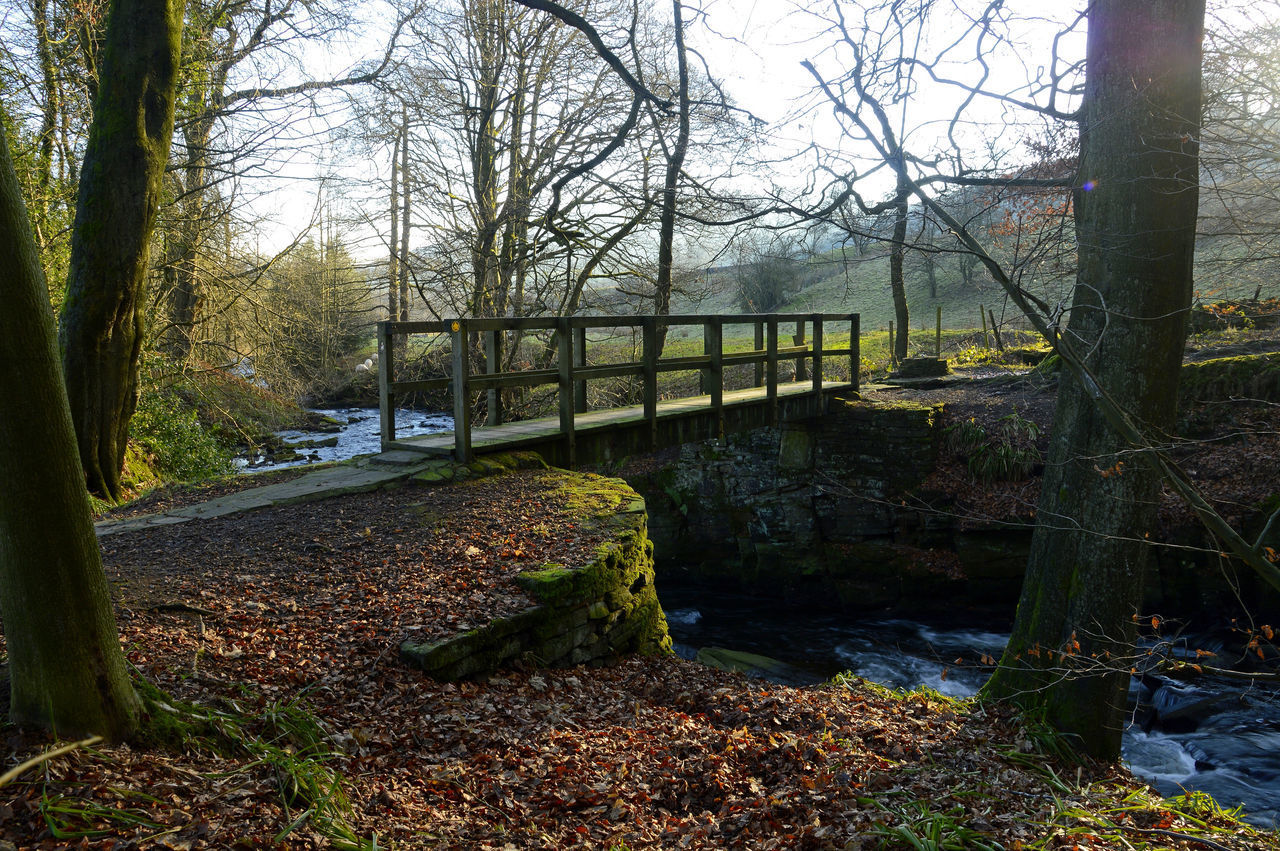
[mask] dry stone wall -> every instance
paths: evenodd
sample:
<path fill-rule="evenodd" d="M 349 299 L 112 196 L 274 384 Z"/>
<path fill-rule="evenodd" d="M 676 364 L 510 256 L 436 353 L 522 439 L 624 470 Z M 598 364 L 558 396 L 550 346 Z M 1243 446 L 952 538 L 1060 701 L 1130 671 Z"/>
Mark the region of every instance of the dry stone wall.
<path fill-rule="evenodd" d="M 908 606 L 914 611 L 970 605 L 1008 607 L 1017 599 L 1030 529 L 986 528 L 974 523 L 961 524 L 929 503 L 919 486 L 935 468 L 942 438 L 941 407 L 834 399 L 828 414 L 730 436 L 724 441 L 685 445 L 677 460 L 660 470 L 629 479 L 650 503 L 650 529 L 660 558 L 676 575 L 726 588 L 767 589 L 781 599 L 866 611 Z"/>
<path fill-rule="evenodd" d="M 521 574 L 516 581 L 537 602 L 528 609 L 513 616 L 495 619 L 487 625 L 435 643 L 403 643 L 400 657 L 440 681 L 482 676 L 518 662 L 554 667 L 607 663 L 624 654 L 666 652 L 671 645 L 666 622 L 654 585 L 653 545 L 648 537 L 645 502 L 621 480 L 565 473 L 572 477 L 577 499 L 585 506 L 596 504 L 620 504 L 617 510 L 601 518 L 584 514 L 584 522 L 605 526 L 611 538 L 599 547 L 591 561 L 584 565 L 547 564 Z"/>

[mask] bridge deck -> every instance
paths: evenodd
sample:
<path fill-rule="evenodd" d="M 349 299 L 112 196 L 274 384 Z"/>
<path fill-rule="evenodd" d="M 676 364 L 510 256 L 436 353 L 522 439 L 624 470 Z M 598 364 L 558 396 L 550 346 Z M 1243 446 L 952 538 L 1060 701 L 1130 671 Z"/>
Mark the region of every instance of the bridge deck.
<path fill-rule="evenodd" d="M 558 416 L 472 428 L 471 446 L 476 455 L 525 448 L 543 448 L 565 442 Z M 643 404 L 592 411 L 577 414 L 574 419 L 574 437 L 579 441 L 608 432 L 643 431 L 646 424 Z M 727 424 L 726 431 L 734 431 L 733 422 L 762 424 L 760 413 L 767 419 L 767 387 L 723 392 L 723 413 Z M 658 402 L 656 414 L 658 425 L 681 419 L 710 417 L 714 412 L 711 396 L 703 395 Z M 456 439 L 451 431 L 437 434 L 398 439 L 387 443 L 384 449 L 397 449 L 448 456 L 454 453 Z M 778 403 L 784 417 L 801 408 L 807 413 L 817 413 L 811 406 L 819 404 L 813 393 L 813 383 L 807 382 L 779 383 L 777 387 Z M 825 381 L 822 388 L 824 397 L 852 387 L 848 382 Z M 743 409 L 758 409 L 756 417 L 742 417 Z M 708 427 L 707 437 L 715 437 Z"/>

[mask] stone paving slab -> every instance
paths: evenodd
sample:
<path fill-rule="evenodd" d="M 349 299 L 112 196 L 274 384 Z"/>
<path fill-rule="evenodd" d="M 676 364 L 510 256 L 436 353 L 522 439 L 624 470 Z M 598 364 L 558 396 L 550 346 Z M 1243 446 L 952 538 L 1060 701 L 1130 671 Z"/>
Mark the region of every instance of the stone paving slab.
<path fill-rule="evenodd" d="M 155 514 L 122 520 L 105 520 L 94 525 L 99 537 L 142 529 L 228 515 L 265 507 L 301 503 L 334 496 L 371 491 L 397 480 L 406 479 L 432 463 L 417 453 L 388 453 L 392 458 L 373 456 L 311 472 L 290 481 L 246 490 L 216 498 L 207 502 Z M 400 455 L 412 455 L 413 464 Z"/>

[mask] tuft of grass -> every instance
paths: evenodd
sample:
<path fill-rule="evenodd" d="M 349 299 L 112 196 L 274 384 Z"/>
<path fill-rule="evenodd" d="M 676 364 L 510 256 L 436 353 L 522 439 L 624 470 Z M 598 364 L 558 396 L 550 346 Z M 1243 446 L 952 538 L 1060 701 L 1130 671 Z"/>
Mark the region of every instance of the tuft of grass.
<path fill-rule="evenodd" d="M 878 805 L 895 820 L 895 824 L 877 824 L 870 833 L 889 842 L 891 847 L 906 847 L 922 851 L 996 851 L 1003 847 L 986 841 L 983 834 L 963 824 L 961 820 L 966 814 L 964 806 L 957 806 L 943 812 L 935 811 L 923 802 L 913 801 L 899 807 L 890 805 Z"/>
<path fill-rule="evenodd" d="M 144 727 L 133 743 L 137 746 L 164 749 L 181 753 L 214 754 L 238 762 L 233 769 L 208 777 L 222 779 L 267 768 L 274 778 L 288 821 L 273 838 L 277 844 L 306 825 L 326 838 L 334 848 L 361 851 L 377 848 L 377 839 L 358 836 L 351 824 L 352 810 L 342 776 L 333 765 L 339 755 L 331 745 L 332 737 L 301 697 L 267 701 L 256 712 L 245 711 L 236 701 L 226 700 L 230 712 L 175 700 L 140 678 L 135 683 L 145 709 Z M 106 807 L 67 796 L 47 795 L 42 806 L 46 822 L 71 838 L 111 834 L 115 827 L 144 828 L 167 832 L 171 829 L 152 820 L 144 810 Z"/>
<path fill-rule="evenodd" d="M 988 485 L 996 481 L 1017 481 L 1026 479 L 1043 460 L 1036 443 L 1041 431 L 1036 424 L 1014 411 L 999 420 L 994 429 L 989 430 L 972 418 L 948 427 L 944 432 L 948 449 L 966 461 L 970 474 L 979 481 Z"/>

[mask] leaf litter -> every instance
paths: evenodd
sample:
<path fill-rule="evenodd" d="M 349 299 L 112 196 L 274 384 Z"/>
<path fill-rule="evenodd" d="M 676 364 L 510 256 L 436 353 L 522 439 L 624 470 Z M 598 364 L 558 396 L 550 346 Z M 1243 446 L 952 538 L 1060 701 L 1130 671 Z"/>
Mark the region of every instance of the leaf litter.
<path fill-rule="evenodd" d="M 253 749 L 231 752 L 195 735 L 179 749 L 95 745 L 52 759 L 0 790 L 0 848 L 610 848 L 1280 848 L 1274 837 L 1239 825 L 1199 798 L 1166 805 L 1115 765 L 1077 769 L 1036 753 L 1034 732 L 1004 709 L 950 701 L 927 692 L 903 696 L 850 677 L 819 687 L 788 688 L 671 657 L 634 657 L 607 668 L 514 669 L 474 682 L 438 683 L 399 662 L 398 644 L 447 636 L 532 605 L 513 576 L 543 562 L 582 564 L 602 541 L 600 532 L 578 523 L 550 472 L 527 472 L 435 489 L 402 488 L 116 535 L 102 541 L 125 653 L 140 675 L 178 701 L 204 708 L 215 727 L 255 736 Z M 6 769 L 48 748 L 49 737 L 4 726 Z M 1212 841 L 1191 837 L 1212 827 Z"/>

